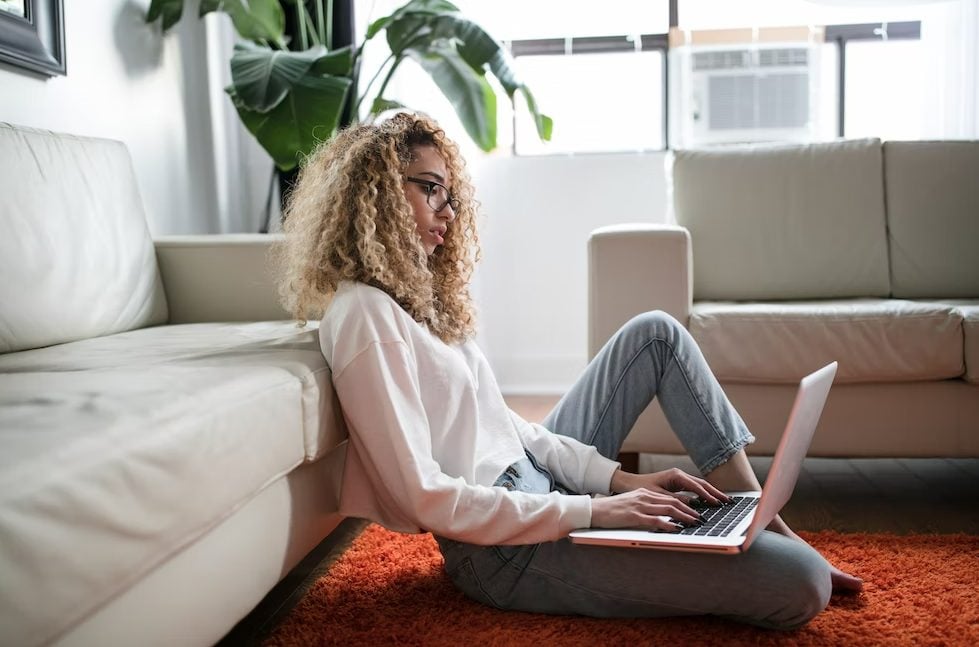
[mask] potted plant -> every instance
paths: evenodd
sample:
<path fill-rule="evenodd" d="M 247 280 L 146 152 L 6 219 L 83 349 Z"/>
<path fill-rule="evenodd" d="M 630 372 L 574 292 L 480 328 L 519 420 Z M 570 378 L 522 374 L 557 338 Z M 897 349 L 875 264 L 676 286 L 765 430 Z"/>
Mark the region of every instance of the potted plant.
<path fill-rule="evenodd" d="M 389 82 L 403 61 L 409 58 L 417 61 L 451 102 L 468 134 L 481 149 L 488 151 L 496 147 L 496 94 L 485 75 L 493 74 L 512 102 L 518 92 L 524 96 L 541 139 L 549 140 L 553 121 L 539 112 L 531 91 L 516 78 L 503 47 L 478 25 L 462 16 L 457 7 L 446 0 L 413 0 L 371 24 L 359 45 L 333 48 L 332 29 L 333 0 L 200 0 L 199 17 L 218 10 L 229 15 L 242 41 L 235 46 L 230 62 L 232 83 L 226 89 L 244 125 L 271 156 L 280 172 L 290 172 L 321 141 L 330 139 L 345 121 L 357 122 L 401 105 L 384 97 Z M 384 32 L 391 52 L 358 96 L 357 80 L 364 44 Z M 180 20 L 186 0 L 152 0 L 146 18 L 149 23 L 161 19 L 164 33 Z M 292 12 L 295 28 L 291 39 L 285 32 L 286 12 Z"/>

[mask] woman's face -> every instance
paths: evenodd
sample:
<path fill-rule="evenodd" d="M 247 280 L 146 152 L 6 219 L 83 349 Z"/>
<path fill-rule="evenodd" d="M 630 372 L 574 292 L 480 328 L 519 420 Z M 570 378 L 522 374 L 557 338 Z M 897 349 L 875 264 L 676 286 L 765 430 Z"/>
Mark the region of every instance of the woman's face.
<path fill-rule="evenodd" d="M 413 149 L 411 162 L 408 166 L 403 186 L 407 200 L 412 209 L 418 232 L 427 254 L 431 255 L 444 241 L 450 224 L 455 218 L 454 206 L 458 205 L 449 193 L 447 188 L 451 183 L 444 160 L 433 146 L 418 146 Z"/>

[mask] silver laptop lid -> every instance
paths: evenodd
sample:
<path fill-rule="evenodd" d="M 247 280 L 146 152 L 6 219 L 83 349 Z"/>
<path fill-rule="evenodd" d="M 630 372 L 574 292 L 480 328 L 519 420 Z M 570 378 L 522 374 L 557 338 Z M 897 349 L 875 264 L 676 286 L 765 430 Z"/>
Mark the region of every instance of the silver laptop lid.
<path fill-rule="evenodd" d="M 802 464 L 810 445 L 839 364 L 835 361 L 802 379 L 787 423 L 778 447 L 751 524 L 747 530 L 743 549 L 747 549 L 759 533 L 768 526 L 792 495 Z"/>

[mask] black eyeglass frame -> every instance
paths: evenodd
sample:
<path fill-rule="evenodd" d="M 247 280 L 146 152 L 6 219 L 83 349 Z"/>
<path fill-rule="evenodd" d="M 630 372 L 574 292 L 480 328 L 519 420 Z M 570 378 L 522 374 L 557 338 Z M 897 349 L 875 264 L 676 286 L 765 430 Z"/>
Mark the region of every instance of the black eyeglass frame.
<path fill-rule="evenodd" d="M 435 181 L 417 177 L 406 176 L 405 180 L 416 184 L 423 185 L 428 187 L 428 192 L 426 196 L 426 200 L 429 206 L 437 213 L 441 212 L 447 205 L 451 205 L 454 212 L 458 211 L 460 204 L 459 198 L 454 198 L 448 188 L 444 185 Z M 433 205 L 430 200 L 434 193 L 434 187 L 439 186 L 445 191 L 447 198 L 445 202 L 439 206 Z"/>

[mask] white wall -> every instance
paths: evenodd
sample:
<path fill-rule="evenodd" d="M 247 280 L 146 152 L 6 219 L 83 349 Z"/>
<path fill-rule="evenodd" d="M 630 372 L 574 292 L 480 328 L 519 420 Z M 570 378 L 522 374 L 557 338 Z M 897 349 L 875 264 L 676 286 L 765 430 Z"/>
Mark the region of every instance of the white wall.
<path fill-rule="evenodd" d="M 0 63 L 0 121 L 76 134 L 116 139 L 125 142 L 132 157 L 152 234 L 203 233 L 241 229 L 238 225 L 223 222 L 215 188 L 216 176 L 214 132 L 208 94 L 209 87 L 205 23 L 196 19 L 195 10 L 164 38 L 158 25 L 146 25 L 143 18 L 150 0 L 107 0 L 90 2 L 64 1 L 67 75 L 48 78 Z M 234 206 L 253 212 L 247 196 Z"/>
<path fill-rule="evenodd" d="M 474 294 L 480 310 L 480 342 L 504 393 L 563 393 L 586 365 L 587 295 L 587 242 L 589 233 L 597 227 L 628 222 L 665 222 L 664 153 L 625 153 L 542 157 L 469 156 L 471 171 L 484 216 L 480 227 L 483 258 L 476 275 Z"/>

